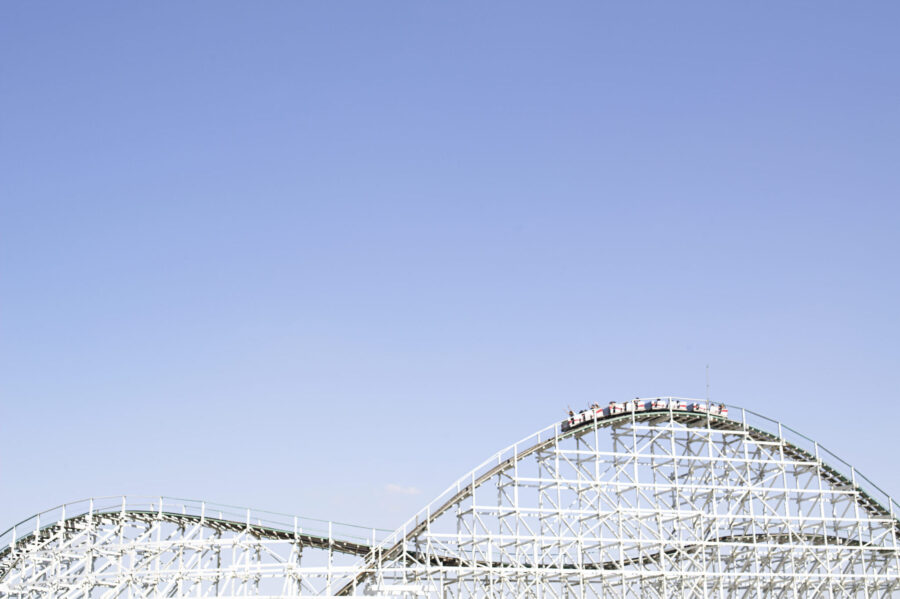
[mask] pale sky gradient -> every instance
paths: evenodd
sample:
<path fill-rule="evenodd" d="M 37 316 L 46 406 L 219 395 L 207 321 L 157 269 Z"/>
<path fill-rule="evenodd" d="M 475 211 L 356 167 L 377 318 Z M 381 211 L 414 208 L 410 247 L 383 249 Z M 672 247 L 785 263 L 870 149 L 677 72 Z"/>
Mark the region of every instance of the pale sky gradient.
<path fill-rule="evenodd" d="M 900 420 L 900 248 L 900 5 L 895 2 L 605 2 L 195 2 L 5 2 L 0 11 L 0 529 L 41 509 L 83 497 L 127 493 L 187 497 L 392 528 L 486 456 L 563 416 L 566 406 L 663 394 L 703 396 L 710 363 L 713 398 L 779 418 L 829 447 L 894 495 L 900 495 L 897 424 Z"/>

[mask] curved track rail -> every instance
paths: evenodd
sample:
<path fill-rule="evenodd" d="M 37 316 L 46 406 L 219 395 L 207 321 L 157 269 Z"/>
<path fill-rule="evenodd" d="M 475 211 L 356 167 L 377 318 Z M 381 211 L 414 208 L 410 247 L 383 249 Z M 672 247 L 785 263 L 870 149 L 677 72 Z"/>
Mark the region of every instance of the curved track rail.
<path fill-rule="evenodd" d="M 488 567 L 495 568 L 519 568 L 545 570 L 567 570 L 576 569 L 616 571 L 635 565 L 660 565 L 662 556 L 670 556 L 678 554 L 692 554 L 701 552 L 711 544 L 740 544 L 753 543 L 779 545 L 787 545 L 801 540 L 816 545 L 828 545 L 836 547 L 859 546 L 863 545 L 860 541 L 831 535 L 804 535 L 800 538 L 796 535 L 749 534 L 751 535 L 728 535 L 716 538 L 704 543 L 685 544 L 650 553 L 645 553 L 637 556 L 597 563 L 575 564 L 564 564 L 560 567 L 526 563 L 515 566 L 505 562 L 470 561 L 450 556 L 430 556 L 429 564 L 437 567 L 468 568 Z M 873 551 L 888 556 L 894 555 L 894 548 L 872 547 Z M 414 563 L 421 563 L 420 554 L 411 551 L 408 558 Z"/>

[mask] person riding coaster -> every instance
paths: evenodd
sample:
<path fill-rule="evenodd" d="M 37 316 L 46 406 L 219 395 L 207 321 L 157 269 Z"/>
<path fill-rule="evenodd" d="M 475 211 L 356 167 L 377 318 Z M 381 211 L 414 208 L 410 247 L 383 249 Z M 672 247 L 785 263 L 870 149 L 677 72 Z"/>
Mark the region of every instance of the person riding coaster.
<path fill-rule="evenodd" d="M 568 430 L 585 424 L 591 420 L 595 421 L 609 417 L 626 413 L 658 411 L 698 412 L 728 418 L 728 410 L 725 404 L 716 404 L 701 401 L 689 402 L 685 400 L 669 398 L 656 398 L 652 401 L 637 398 L 622 403 L 610 401 L 607 408 L 601 408 L 599 403 L 595 402 L 591 403 L 589 407 L 576 413 L 570 407 L 568 411 L 569 418 L 562 423 L 563 430 Z"/>

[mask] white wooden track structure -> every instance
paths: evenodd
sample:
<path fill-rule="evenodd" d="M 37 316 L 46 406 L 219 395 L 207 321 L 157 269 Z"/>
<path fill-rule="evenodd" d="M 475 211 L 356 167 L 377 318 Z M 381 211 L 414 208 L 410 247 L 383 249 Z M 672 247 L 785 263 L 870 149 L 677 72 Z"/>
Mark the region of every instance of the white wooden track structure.
<path fill-rule="evenodd" d="M 894 501 L 852 468 L 813 441 L 779 423 L 736 407 L 728 417 L 668 409 L 599 417 L 569 431 L 557 423 L 501 451 L 463 477 L 396 531 L 383 531 L 193 501 L 164 498 L 105 498 L 68 504 L 31 517 L 0 535 L 0 598 L 301 597 L 363 596 L 457 598 L 469 597 L 592 598 L 660 597 L 749 598 L 776 597 L 900 597 L 900 550 Z"/>

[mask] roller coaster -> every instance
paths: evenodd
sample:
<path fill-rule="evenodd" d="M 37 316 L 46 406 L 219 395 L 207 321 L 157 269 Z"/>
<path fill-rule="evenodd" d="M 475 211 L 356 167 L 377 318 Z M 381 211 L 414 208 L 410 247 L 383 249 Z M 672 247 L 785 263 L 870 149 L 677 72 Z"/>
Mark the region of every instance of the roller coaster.
<path fill-rule="evenodd" d="M 266 598 L 367 596 L 412 598 L 525 597 L 544 599 L 654 597 L 900 597 L 900 528 L 895 501 L 862 475 L 819 444 L 784 425 L 746 409 L 684 398 L 651 398 L 588 408 L 506 447 L 462 477 L 395 531 L 380 530 L 191 500 L 129 497 L 99 498 L 63 505 L 33 516 L 0 533 L 0 598 L 262 597 Z"/>

